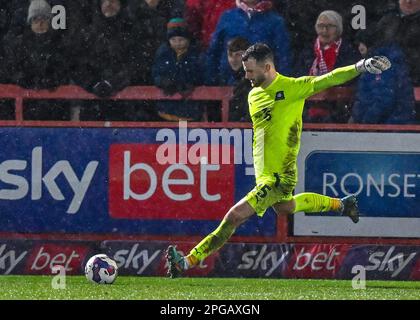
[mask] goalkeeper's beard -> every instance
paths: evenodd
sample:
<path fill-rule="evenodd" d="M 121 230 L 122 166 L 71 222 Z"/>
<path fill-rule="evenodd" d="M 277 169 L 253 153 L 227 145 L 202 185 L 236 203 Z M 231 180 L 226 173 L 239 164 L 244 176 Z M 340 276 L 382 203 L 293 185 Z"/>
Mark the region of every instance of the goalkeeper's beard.
<path fill-rule="evenodd" d="M 258 87 L 262 85 L 265 81 L 266 80 L 264 76 L 263 75 L 259 77 L 257 77 L 254 79 L 250 79 L 250 80 L 252 87 Z"/>

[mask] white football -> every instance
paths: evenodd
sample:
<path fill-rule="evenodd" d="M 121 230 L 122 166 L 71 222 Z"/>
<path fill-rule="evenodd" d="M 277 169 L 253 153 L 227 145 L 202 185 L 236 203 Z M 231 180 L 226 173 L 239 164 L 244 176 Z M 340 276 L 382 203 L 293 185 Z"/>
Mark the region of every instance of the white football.
<path fill-rule="evenodd" d="M 85 266 L 85 274 L 87 279 L 92 282 L 99 284 L 112 284 L 115 280 L 117 276 L 118 272 L 118 267 L 115 261 L 107 256 L 106 254 L 98 254 L 91 257 L 88 261 Z"/>

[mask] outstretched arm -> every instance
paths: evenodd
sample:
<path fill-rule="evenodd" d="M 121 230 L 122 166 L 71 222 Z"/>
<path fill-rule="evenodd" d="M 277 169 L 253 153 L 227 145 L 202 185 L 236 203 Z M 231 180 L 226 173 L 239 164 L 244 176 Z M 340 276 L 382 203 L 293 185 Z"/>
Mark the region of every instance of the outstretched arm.
<path fill-rule="evenodd" d="M 331 87 L 339 85 L 347 82 L 358 76 L 360 73 L 367 72 L 375 74 L 379 74 L 391 67 L 391 63 L 386 57 L 380 56 L 376 56 L 368 59 L 364 59 L 353 65 L 338 68 L 328 73 L 321 76 L 307 78 L 305 82 L 311 82 L 312 86 L 312 92 L 307 93 L 306 97 L 313 95 Z"/>
<path fill-rule="evenodd" d="M 342 84 L 347 82 L 358 76 L 361 73 L 357 70 L 355 65 L 352 65 L 344 67 L 338 68 L 328 73 L 321 76 L 314 77 L 312 80 L 313 84 L 313 90 L 314 90 L 312 94 L 315 94 L 328 88 Z"/>

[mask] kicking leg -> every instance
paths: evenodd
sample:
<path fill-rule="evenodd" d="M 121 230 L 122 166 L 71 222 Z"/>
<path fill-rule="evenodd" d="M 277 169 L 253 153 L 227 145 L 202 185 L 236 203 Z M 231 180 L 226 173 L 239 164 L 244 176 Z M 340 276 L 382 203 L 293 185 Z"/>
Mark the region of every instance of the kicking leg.
<path fill-rule="evenodd" d="M 354 223 L 359 222 L 359 211 L 357 205 L 357 200 L 355 196 L 348 196 L 341 199 L 337 198 L 334 198 L 314 193 L 300 193 L 302 194 L 295 195 L 292 200 L 284 202 L 280 202 L 273 205 L 273 207 L 278 214 L 292 214 L 298 212 L 304 212 L 308 213 L 315 212 L 325 212 L 332 211 L 339 212 L 345 216 L 349 216 Z"/>
<path fill-rule="evenodd" d="M 202 240 L 198 245 L 194 247 L 186 257 L 184 257 L 176 251 L 175 246 L 168 246 L 167 259 L 169 264 L 169 268 L 168 272 L 171 277 L 177 277 L 184 271 L 196 265 L 210 255 L 221 248 L 229 239 L 233 234 L 236 228 L 238 227 L 252 216 L 255 212 L 254 210 L 244 198 L 230 209 L 216 230 L 215 230 Z"/>
<path fill-rule="evenodd" d="M 319 194 L 313 193 L 303 193 L 293 196 L 296 204 L 294 212 L 304 212 L 308 213 L 313 212 L 322 212 L 335 211 L 340 212 L 342 208 L 341 200 L 337 198 L 333 198 Z"/>

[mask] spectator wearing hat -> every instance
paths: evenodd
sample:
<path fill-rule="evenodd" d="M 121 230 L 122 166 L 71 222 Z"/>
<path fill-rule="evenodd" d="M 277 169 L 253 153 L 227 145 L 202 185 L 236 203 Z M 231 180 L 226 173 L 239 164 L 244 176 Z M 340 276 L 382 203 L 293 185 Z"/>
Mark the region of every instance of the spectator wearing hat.
<path fill-rule="evenodd" d="M 27 10 L 27 25 L 23 34 L 15 37 L 13 42 L 10 38 L 7 46 L 5 46 L 9 74 L 11 82 L 26 88 L 39 89 L 52 89 L 59 85 L 68 83 L 66 58 L 64 58 L 57 31 L 53 30 L 51 26 L 51 6 L 44 0 L 32 0 Z"/>
<path fill-rule="evenodd" d="M 167 41 L 159 47 L 155 59 L 152 72 L 154 80 L 154 84 L 163 90 L 166 95 L 171 95 L 179 93 L 187 98 L 192 89 L 202 83 L 201 77 L 200 56 L 199 50 L 195 45 L 184 19 L 180 18 L 172 18 L 167 25 Z M 198 102 L 185 100 L 178 101 L 160 101 L 156 104 L 160 118 L 170 121 L 187 120 L 200 121 L 203 113 Z"/>
<path fill-rule="evenodd" d="M 184 0 L 126 0 L 128 16 L 133 21 L 133 29 L 132 36 L 136 41 L 137 71 L 140 67 L 141 71 L 135 73 L 133 80 L 136 84 L 146 84 L 151 85 L 153 81 L 151 73 L 151 68 L 157 50 L 162 43 L 166 41 L 166 26 L 170 19 L 183 16 L 184 10 Z"/>
<path fill-rule="evenodd" d="M 58 32 L 52 29 L 51 24 L 51 6 L 44 0 L 32 0 L 27 10 L 27 25 L 22 35 L 16 36 L 13 41 L 9 38 L 8 44 L 5 48 L 10 80 L 13 83 L 25 88 L 36 89 L 47 89 L 52 90 L 61 85 L 69 83 L 68 74 L 68 65 L 64 55 L 63 49 L 60 44 Z M 65 108 L 65 102 L 57 104 L 52 102 L 46 103 L 42 101 L 32 101 L 27 103 L 24 109 L 24 117 L 30 119 L 43 119 L 48 120 L 53 119 L 58 120 L 67 118 L 67 112 L 64 112 Z"/>
<path fill-rule="evenodd" d="M 363 57 L 367 57 L 381 55 L 387 56 L 393 65 L 388 71 L 378 75 L 370 74 L 362 74 L 359 78 L 353 106 L 352 107 L 352 116 L 349 123 L 374 124 L 409 124 L 414 123 L 415 119 L 413 87 L 411 81 L 408 68 L 404 54 L 401 48 L 395 43 L 377 47 L 373 47 L 376 31 L 373 29 L 359 31 L 356 36 L 356 40 L 360 53 Z"/>
<path fill-rule="evenodd" d="M 331 10 L 327 10 L 320 13 L 315 23 L 316 37 L 315 41 L 311 44 L 306 46 L 298 57 L 294 72 L 294 76 L 319 76 L 327 73 L 338 67 L 346 66 L 357 61 L 359 55 L 353 45 L 343 37 L 343 20 L 341 15 L 335 11 Z M 315 103 L 307 102 L 304 118 L 305 122 L 347 122 L 348 118 L 348 113 L 345 106 L 339 106 L 338 103 Z"/>

